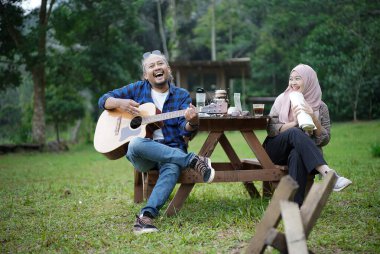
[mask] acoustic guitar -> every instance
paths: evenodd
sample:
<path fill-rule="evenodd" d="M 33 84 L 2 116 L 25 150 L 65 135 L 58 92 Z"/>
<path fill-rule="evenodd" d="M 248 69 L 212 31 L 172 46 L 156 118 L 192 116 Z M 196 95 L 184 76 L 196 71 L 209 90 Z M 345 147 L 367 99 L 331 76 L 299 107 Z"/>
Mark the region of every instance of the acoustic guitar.
<path fill-rule="evenodd" d="M 120 110 L 121 109 L 105 110 L 103 111 L 98 120 L 94 137 L 94 146 L 97 151 L 103 154 L 108 158 L 112 160 L 118 159 L 126 155 L 129 142 L 135 137 L 146 137 L 151 135 L 155 129 L 161 127 L 159 123 L 165 120 L 184 116 L 186 110 L 182 110 L 158 114 L 157 113 L 158 111 L 153 103 L 146 103 L 139 106 L 140 114 L 136 116 Z M 202 108 L 202 112 L 209 113 L 227 113 L 227 104 L 213 104 Z"/>

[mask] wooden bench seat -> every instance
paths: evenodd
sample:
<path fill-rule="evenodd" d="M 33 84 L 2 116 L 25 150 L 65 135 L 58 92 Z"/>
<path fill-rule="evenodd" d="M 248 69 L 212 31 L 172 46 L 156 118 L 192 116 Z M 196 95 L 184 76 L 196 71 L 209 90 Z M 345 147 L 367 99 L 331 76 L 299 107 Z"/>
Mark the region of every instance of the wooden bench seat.
<path fill-rule="evenodd" d="M 251 182 L 260 179 L 260 181 L 271 181 L 271 194 L 277 186 L 282 177 L 288 174 L 287 166 L 279 165 L 275 165 L 275 169 L 267 169 L 263 170 L 259 162 L 256 158 L 252 159 L 242 159 L 242 166 L 239 170 L 235 170 L 231 165 L 231 163 L 214 163 L 212 164 L 216 171 L 214 181 L 217 182 L 243 182 L 241 181 Z M 135 169 L 134 194 L 134 202 L 139 203 L 148 199 L 158 179 L 158 170 L 151 170 L 147 173 L 141 173 Z M 203 183 L 202 177 L 191 169 L 182 171 L 177 183 L 186 184 Z M 306 192 L 307 193 L 314 181 L 314 176 L 310 176 L 307 183 Z M 256 193 L 250 196 L 259 196 L 260 194 Z"/>

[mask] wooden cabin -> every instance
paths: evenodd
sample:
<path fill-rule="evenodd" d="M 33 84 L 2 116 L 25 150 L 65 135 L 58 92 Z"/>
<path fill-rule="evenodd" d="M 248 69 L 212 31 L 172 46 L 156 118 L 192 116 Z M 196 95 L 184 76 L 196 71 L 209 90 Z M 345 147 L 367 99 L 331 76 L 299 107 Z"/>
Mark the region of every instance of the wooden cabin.
<path fill-rule="evenodd" d="M 175 82 L 177 86 L 182 87 L 188 90 L 194 99 L 196 89 L 200 87 L 205 89 L 206 93 L 214 93 L 215 90 L 220 89 L 224 89 L 233 94 L 233 79 L 241 79 L 243 93 L 244 95 L 245 81 L 250 78 L 250 58 L 237 58 L 221 61 L 206 61 L 202 60 L 194 61 L 176 61 L 170 62 L 170 64 Z"/>

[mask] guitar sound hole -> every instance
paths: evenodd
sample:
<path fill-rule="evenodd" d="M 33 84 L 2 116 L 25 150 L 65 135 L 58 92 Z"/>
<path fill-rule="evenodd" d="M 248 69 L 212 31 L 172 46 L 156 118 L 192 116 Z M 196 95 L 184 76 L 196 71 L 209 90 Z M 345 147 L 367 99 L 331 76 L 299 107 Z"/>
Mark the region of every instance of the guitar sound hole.
<path fill-rule="evenodd" d="M 140 127 L 142 122 L 142 118 L 141 116 L 137 116 L 133 118 L 130 125 L 132 129 L 136 129 Z"/>

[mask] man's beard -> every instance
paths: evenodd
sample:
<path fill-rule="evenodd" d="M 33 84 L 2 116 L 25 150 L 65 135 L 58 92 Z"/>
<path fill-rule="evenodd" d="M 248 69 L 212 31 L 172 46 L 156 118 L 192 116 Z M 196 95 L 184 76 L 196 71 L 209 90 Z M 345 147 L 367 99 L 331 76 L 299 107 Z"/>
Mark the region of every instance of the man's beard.
<path fill-rule="evenodd" d="M 164 80 L 163 82 L 151 84 L 154 86 L 158 88 L 161 88 L 165 86 L 168 82 L 168 80 Z"/>

